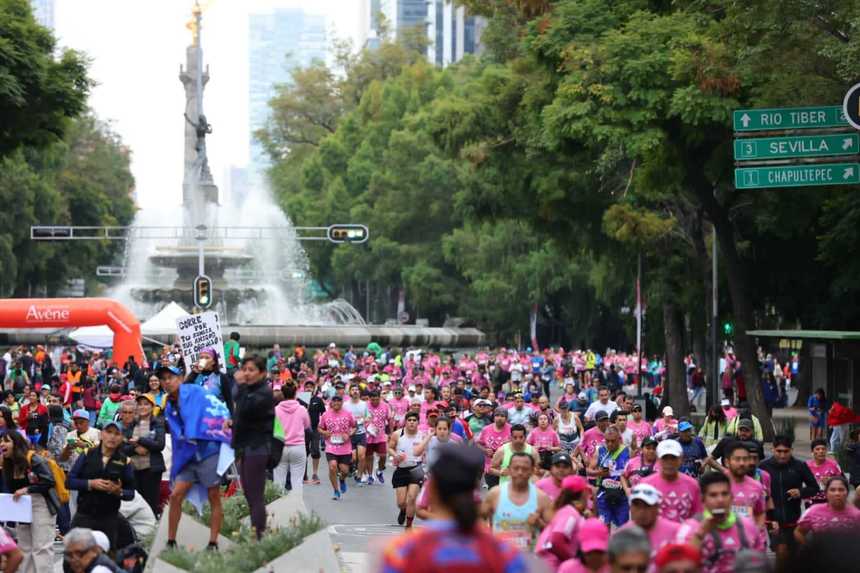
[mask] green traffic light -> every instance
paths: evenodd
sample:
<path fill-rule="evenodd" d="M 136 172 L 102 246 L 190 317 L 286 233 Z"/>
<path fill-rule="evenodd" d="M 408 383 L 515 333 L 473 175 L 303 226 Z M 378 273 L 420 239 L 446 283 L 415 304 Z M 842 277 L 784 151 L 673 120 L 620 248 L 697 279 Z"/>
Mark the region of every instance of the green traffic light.
<path fill-rule="evenodd" d="M 723 325 L 723 330 L 724 334 L 728 336 L 733 334 L 734 329 L 733 326 L 732 322 L 725 322 Z"/>

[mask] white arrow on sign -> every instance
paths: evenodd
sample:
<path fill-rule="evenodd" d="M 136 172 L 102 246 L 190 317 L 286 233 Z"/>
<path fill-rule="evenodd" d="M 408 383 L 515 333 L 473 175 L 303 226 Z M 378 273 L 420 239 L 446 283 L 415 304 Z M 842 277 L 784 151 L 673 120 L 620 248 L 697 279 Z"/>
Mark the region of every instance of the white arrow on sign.
<path fill-rule="evenodd" d="M 741 117 L 741 122 L 744 128 L 750 127 L 749 126 L 751 119 L 751 118 L 747 113 L 743 113 L 745 114 Z"/>
<path fill-rule="evenodd" d="M 845 168 L 845 169 L 843 173 L 843 180 L 847 180 L 853 177 L 854 175 L 854 167 Z"/>
<path fill-rule="evenodd" d="M 853 145 L 853 140 L 850 138 L 845 138 L 843 141 L 842 149 L 845 150 L 851 149 Z"/>

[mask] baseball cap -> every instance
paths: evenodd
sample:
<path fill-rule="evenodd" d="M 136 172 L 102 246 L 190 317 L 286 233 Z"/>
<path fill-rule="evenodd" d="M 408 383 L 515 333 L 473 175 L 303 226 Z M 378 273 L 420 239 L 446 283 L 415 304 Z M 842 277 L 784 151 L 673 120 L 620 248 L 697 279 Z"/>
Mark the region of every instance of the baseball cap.
<path fill-rule="evenodd" d="M 170 365 L 163 365 L 158 367 L 155 371 L 156 375 L 160 377 L 163 372 L 169 372 L 175 375 L 182 375 L 183 373 L 181 369 L 176 366 Z"/>
<path fill-rule="evenodd" d="M 596 413 L 594 418 L 596 422 L 605 419 L 609 417 L 607 413 L 605 411 L 601 410 Z"/>
<path fill-rule="evenodd" d="M 691 430 L 693 429 L 693 425 L 688 421 L 681 421 L 678 426 L 678 430 L 682 432 L 685 431 Z"/>
<path fill-rule="evenodd" d="M 632 407 L 631 411 L 637 412 L 636 411 L 642 412 L 642 406 L 639 404 L 634 404 Z"/>
<path fill-rule="evenodd" d="M 744 428 L 745 429 L 752 430 L 754 429 L 754 425 L 751 419 L 742 419 L 740 420 L 739 420 L 737 425 L 738 429 Z"/>
<path fill-rule="evenodd" d="M 660 504 L 662 497 L 661 493 L 653 486 L 649 484 L 641 483 L 638 484 L 631 490 L 630 501 L 639 500 L 650 506 L 654 506 Z"/>
<path fill-rule="evenodd" d="M 474 405 L 477 406 L 492 406 L 492 402 L 488 400 L 484 399 L 480 399 L 476 400 Z"/>
<path fill-rule="evenodd" d="M 136 397 L 136 401 L 139 402 L 143 400 L 149 401 L 154 407 L 156 405 L 155 400 L 151 395 L 147 394 L 140 394 Z"/>
<path fill-rule="evenodd" d="M 102 430 L 105 430 L 112 426 L 116 428 L 119 432 L 123 432 L 123 426 L 120 422 L 115 420 L 112 420 L 107 422 L 102 426 Z"/>
<path fill-rule="evenodd" d="M 342 396 L 335 394 L 335 395 L 331 397 L 331 401 L 343 401 L 343 400 Z"/>
<path fill-rule="evenodd" d="M 561 400 L 558 404 L 558 408 L 561 410 L 565 410 L 569 409 L 569 403 L 565 400 Z"/>
<path fill-rule="evenodd" d="M 78 409 L 73 412 L 72 417 L 74 419 L 85 419 L 89 420 L 89 413 L 84 409 Z"/>
<path fill-rule="evenodd" d="M 720 405 L 724 407 L 726 406 L 730 406 L 730 401 L 727 399 L 722 399 L 720 403 Z"/>
<path fill-rule="evenodd" d="M 561 464 L 565 464 L 572 467 L 572 462 L 570 456 L 565 452 L 558 452 L 553 455 L 551 459 L 551 465 Z"/>
<path fill-rule="evenodd" d="M 657 448 L 657 457 L 660 458 L 669 455 L 681 458 L 683 455 L 683 451 L 679 441 L 668 439 L 660 442 Z"/>
<path fill-rule="evenodd" d="M 658 444 L 657 440 L 650 436 L 643 439 L 641 445 L 642 448 L 650 446 L 655 446 Z"/>
<path fill-rule="evenodd" d="M 678 544 L 670 543 L 662 547 L 657 553 L 654 559 L 654 563 L 658 568 L 662 568 L 671 563 L 679 561 L 691 561 L 697 564 L 701 564 L 701 553 L 697 547 L 687 544 Z"/>
<path fill-rule="evenodd" d="M 667 406 L 663 408 L 662 413 L 665 416 L 673 416 L 674 414 L 673 408 L 671 406 Z"/>
<path fill-rule="evenodd" d="M 572 493 L 578 493 L 590 489 L 590 486 L 587 480 L 583 477 L 579 475 L 569 475 L 562 480 L 561 489 L 569 491 Z"/>
<path fill-rule="evenodd" d="M 579 531 L 580 549 L 583 553 L 587 553 L 591 551 L 607 551 L 609 538 L 609 532 L 606 526 L 600 519 L 594 518 L 590 518 L 583 521 Z"/>
<path fill-rule="evenodd" d="M 91 532 L 96 543 L 104 553 L 108 553 L 110 550 L 110 543 L 109 539 L 105 533 L 101 531 L 97 530 L 92 530 Z"/>
<path fill-rule="evenodd" d="M 499 407 L 495 409 L 494 416 L 504 416 L 506 419 L 508 416 L 508 412 L 506 408 L 502 407 Z"/>

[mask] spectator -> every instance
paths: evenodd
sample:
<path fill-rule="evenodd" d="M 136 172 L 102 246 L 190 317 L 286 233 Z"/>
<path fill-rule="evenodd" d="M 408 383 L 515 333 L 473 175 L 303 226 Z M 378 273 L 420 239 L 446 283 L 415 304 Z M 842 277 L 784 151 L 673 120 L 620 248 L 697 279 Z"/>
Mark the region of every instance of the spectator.
<path fill-rule="evenodd" d="M 105 533 L 112 546 L 116 547 L 119 524 L 118 517 L 121 500 L 131 500 L 134 496 L 134 477 L 133 468 L 128 459 L 121 451 L 123 440 L 123 428 L 120 422 L 108 421 L 102 429 L 100 444 L 78 458 L 68 477 L 69 488 L 78 491 L 77 511 L 72 520 L 72 527 L 87 527 Z"/>
<path fill-rule="evenodd" d="M 266 525 L 266 516 L 264 494 L 267 464 L 268 464 L 274 425 L 274 397 L 266 379 L 265 359 L 257 355 L 244 356 L 241 365 L 241 374 L 236 377 L 237 385 L 234 400 L 232 445 L 236 451 L 236 456 L 239 466 L 241 485 L 251 511 L 251 522 L 259 539 L 263 535 Z"/>
<path fill-rule="evenodd" d="M 74 573 L 122 573 L 121 569 L 106 556 L 102 553 L 102 549 L 97 542 L 93 530 L 88 528 L 80 527 L 71 530 L 64 538 L 64 559 L 69 572 Z"/>
<path fill-rule="evenodd" d="M 153 415 L 155 405 L 154 398 L 149 394 L 142 394 L 137 397 L 136 402 L 137 419 L 132 421 L 130 426 L 126 426 L 125 433 L 127 440 L 124 452 L 130 459 L 134 469 L 135 485 L 136 489 L 148 504 L 155 515 L 160 515 L 159 505 L 161 476 L 166 467 L 163 455 L 166 438 L 166 429 L 163 420 Z"/>
<path fill-rule="evenodd" d="M 0 437 L 0 452 L 2 456 L 3 492 L 13 495 L 14 500 L 19 500 L 24 495 L 29 495 L 31 500 L 32 514 L 32 523 L 19 523 L 16 528 L 19 548 L 25 557 L 19 569 L 20 573 L 40 573 L 51 570 L 53 563 L 53 543 L 55 535 L 55 517 L 60 505 L 55 489 L 55 480 L 47 461 L 41 456 L 32 452 L 26 439 L 19 432 L 8 432 Z"/>
<path fill-rule="evenodd" d="M 14 573 L 19 570 L 20 565 L 24 559 L 24 554 L 18 547 L 11 535 L 4 527 L 0 526 L 0 561 L 4 561 L 3 573 Z"/>

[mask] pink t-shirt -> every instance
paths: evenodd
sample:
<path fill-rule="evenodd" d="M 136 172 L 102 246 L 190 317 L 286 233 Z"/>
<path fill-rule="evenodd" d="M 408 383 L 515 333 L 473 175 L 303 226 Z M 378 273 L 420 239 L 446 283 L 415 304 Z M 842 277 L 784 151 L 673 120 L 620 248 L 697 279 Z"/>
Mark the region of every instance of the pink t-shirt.
<path fill-rule="evenodd" d="M 551 475 L 536 482 L 536 487 L 540 490 L 547 494 L 551 501 L 555 501 L 561 492 L 561 487 L 555 483 L 554 479 Z"/>
<path fill-rule="evenodd" d="M 678 421 L 673 418 L 668 421 L 664 418 L 659 418 L 654 424 L 654 434 L 667 430 L 669 428 L 677 429 Z"/>
<path fill-rule="evenodd" d="M 748 548 L 756 551 L 765 552 L 766 548 L 766 531 L 756 526 L 752 519 L 737 516 L 738 522 L 733 526 L 726 529 L 715 529 L 721 540 L 721 547 L 719 558 L 714 562 L 711 558 L 716 550 L 712 535 L 706 535 L 701 544 L 702 564 L 703 562 L 702 573 L 733 573 L 736 555 L 743 547 L 738 531 L 738 527 L 743 527 L 748 544 Z M 701 525 L 697 520 L 687 520 L 682 527 L 686 534 L 682 533 L 688 541 Z"/>
<path fill-rule="evenodd" d="M 637 444 L 641 446 L 642 442 L 646 437 L 650 437 L 652 434 L 652 429 L 650 424 L 646 421 L 644 419 L 639 422 L 636 422 L 631 419 L 627 421 L 627 428 L 631 430 L 636 437 L 637 441 Z"/>
<path fill-rule="evenodd" d="M 550 522 L 539 535 L 536 546 L 536 552 L 550 567 L 552 571 L 558 570 L 560 563 L 558 557 L 546 548 L 554 533 L 560 533 L 567 542 L 567 548 L 570 555 L 576 555 L 578 548 L 578 530 L 583 517 L 572 505 L 567 505 L 557 511 Z M 537 482 L 539 489 L 541 482 Z"/>
<path fill-rule="evenodd" d="M 650 464 L 643 463 L 643 456 L 640 454 L 630 459 L 626 465 L 623 474 L 630 484 L 631 489 L 643 480 L 646 476 L 641 475 L 647 472 L 639 472 L 643 467 L 647 468 Z M 660 466 L 659 459 L 654 462 L 651 473 L 647 475 L 660 472 Z"/>
<path fill-rule="evenodd" d="M 558 568 L 557 573 L 593 573 L 588 569 L 576 558 L 572 558 L 562 563 L 560 567 Z M 599 569 L 596 573 L 610 573 L 609 565 L 608 564 Z"/>
<path fill-rule="evenodd" d="M 702 511 L 700 491 L 697 480 L 684 474 L 679 473 L 674 481 L 670 482 L 664 479 L 660 473 L 656 473 L 643 479 L 642 483 L 653 485 L 662 495 L 660 515 L 672 521 L 681 522 L 694 516 Z"/>
<path fill-rule="evenodd" d="M 326 452 L 335 455 L 346 455 L 352 453 L 352 447 L 349 432 L 356 427 L 356 422 L 352 414 L 343 409 L 336 411 L 329 409 L 320 417 L 319 428 L 333 433 L 325 439 L 326 448 Z"/>
<path fill-rule="evenodd" d="M 560 446 L 560 440 L 557 433 L 553 429 L 548 427 L 545 431 L 538 428 L 533 429 L 529 434 L 527 438 L 527 443 L 535 447 L 539 450 L 549 450 L 552 448 Z"/>
<path fill-rule="evenodd" d="M 394 417 L 397 422 L 399 427 L 402 423 L 410 404 L 409 400 L 405 398 L 393 399 L 388 402 Z"/>
<path fill-rule="evenodd" d="M 505 424 L 501 431 L 497 430 L 495 424 L 491 424 L 482 430 L 478 438 L 477 443 L 482 446 L 489 449 L 494 453 L 504 444 L 510 441 L 511 431 L 510 425 Z M 490 469 L 492 461 L 492 455 L 487 455 L 485 461 L 485 473 Z"/>
<path fill-rule="evenodd" d="M 15 542 L 11 536 L 7 534 L 4 528 L 0 527 L 0 556 L 11 552 L 17 548 L 17 546 Z"/>
<path fill-rule="evenodd" d="M 842 475 L 842 471 L 838 463 L 834 460 L 830 458 L 826 458 L 822 464 L 817 464 L 814 459 L 810 459 L 805 462 L 816 479 L 821 491 L 809 500 L 815 504 L 826 502 L 825 486 L 828 479 L 833 476 Z"/>
<path fill-rule="evenodd" d="M 766 510 L 766 494 L 762 483 L 748 476 L 744 476 L 743 481 L 738 482 L 731 476 L 731 489 L 733 497 L 732 509 L 737 515 L 752 519 L 757 515 L 764 513 Z"/>
<path fill-rule="evenodd" d="M 584 432 L 579 446 L 586 456 L 590 458 L 594 455 L 599 447 L 605 443 L 604 435 L 597 425 Z"/>
<path fill-rule="evenodd" d="M 369 444 L 383 443 L 387 441 L 387 429 L 388 421 L 391 416 L 390 407 L 385 402 L 381 402 L 378 406 L 374 407 L 369 401 L 367 407 L 371 419 L 366 430 L 366 442 Z"/>
<path fill-rule="evenodd" d="M 805 512 L 799 521 L 799 525 L 807 527 L 810 531 L 817 532 L 828 530 L 834 530 L 847 529 L 854 530 L 860 526 L 860 510 L 854 506 L 849 504 L 841 511 L 837 511 L 832 508 L 826 503 L 814 505 Z"/>
<path fill-rule="evenodd" d="M 659 550 L 666 544 L 680 541 L 678 537 L 681 527 L 680 523 L 658 516 L 655 522 L 650 529 L 646 531 L 651 545 L 651 558 L 652 564 L 649 568 L 649 571 L 655 571 L 653 560 Z M 636 525 L 634 521 L 630 520 L 619 529 L 629 528 Z"/>

